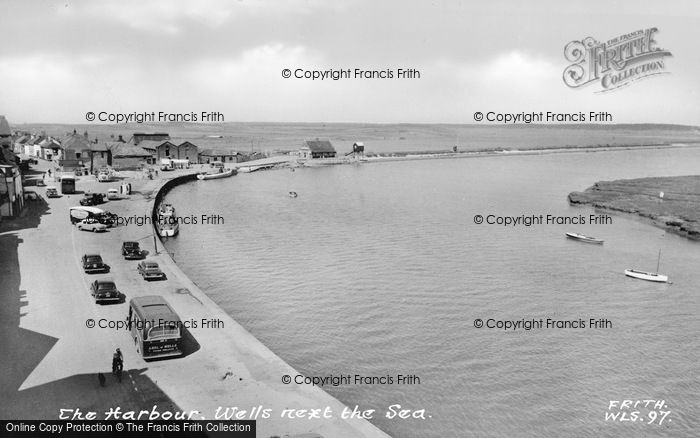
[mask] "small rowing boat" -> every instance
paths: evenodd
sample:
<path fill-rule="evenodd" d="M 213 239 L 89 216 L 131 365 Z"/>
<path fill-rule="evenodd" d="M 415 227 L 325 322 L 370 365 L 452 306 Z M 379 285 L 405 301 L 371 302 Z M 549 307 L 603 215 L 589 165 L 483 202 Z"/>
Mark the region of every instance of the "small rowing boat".
<path fill-rule="evenodd" d="M 230 169 L 217 173 L 211 173 L 199 174 L 197 175 L 197 179 L 202 180 L 217 179 L 229 177 L 235 174 L 235 169 Z"/>
<path fill-rule="evenodd" d="M 572 233 L 566 232 L 568 233 L 565 233 L 567 237 L 572 239 L 588 243 L 601 244 L 604 242 L 603 240 L 588 236 L 583 235 L 578 233 Z"/>

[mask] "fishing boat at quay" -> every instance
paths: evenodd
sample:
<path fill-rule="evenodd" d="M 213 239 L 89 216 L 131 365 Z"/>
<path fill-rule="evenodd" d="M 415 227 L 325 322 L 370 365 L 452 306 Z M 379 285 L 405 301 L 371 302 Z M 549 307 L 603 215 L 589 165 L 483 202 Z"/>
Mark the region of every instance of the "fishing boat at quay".
<path fill-rule="evenodd" d="M 198 174 L 197 177 L 198 180 L 202 180 L 219 179 L 229 177 L 236 174 L 237 173 L 235 169 L 232 168 L 218 173 L 208 173 Z"/>
<path fill-rule="evenodd" d="M 175 212 L 175 208 L 170 204 L 161 204 L 158 211 L 158 216 L 156 226 L 158 233 L 161 237 L 171 237 L 176 235 L 179 230 L 179 223 Z"/>

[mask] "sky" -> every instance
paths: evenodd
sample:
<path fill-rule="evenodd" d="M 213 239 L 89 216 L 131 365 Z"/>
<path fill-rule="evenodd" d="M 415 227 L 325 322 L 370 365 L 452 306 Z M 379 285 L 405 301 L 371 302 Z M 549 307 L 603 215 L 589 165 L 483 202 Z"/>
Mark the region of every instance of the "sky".
<path fill-rule="evenodd" d="M 226 121 L 417 123 L 473 123 L 475 111 L 508 113 L 549 111 L 564 113 L 607 111 L 616 123 L 672 123 L 700 125 L 700 12 L 700 1 L 590 1 L 582 2 L 544 1 L 432 1 L 210 0 L 28 1 L 2 0 L 0 24 L 4 37 L 0 46 L 0 112 L 12 123 L 84 123 L 86 112 L 126 113 L 139 112 L 197 113 L 212 111 L 223 113 Z M 673 53 L 665 59 L 666 74 L 650 77 L 609 93 L 595 93 L 595 87 L 567 88 L 561 77 L 569 63 L 564 56 L 565 44 L 591 36 L 600 42 L 650 26 L 657 28 L 656 45 Z M 420 79 L 349 79 L 317 81 L 282 77 L 283 68 L 312 70 L 347 69 L 379 70 L 405 68 L 419 69 Z"/>

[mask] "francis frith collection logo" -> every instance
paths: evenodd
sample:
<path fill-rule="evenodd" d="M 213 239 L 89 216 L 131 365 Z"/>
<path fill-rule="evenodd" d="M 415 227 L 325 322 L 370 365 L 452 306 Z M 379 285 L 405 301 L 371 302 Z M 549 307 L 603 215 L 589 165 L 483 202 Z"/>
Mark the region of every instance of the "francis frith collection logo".
<path fill-rule="evenodd" d="M 628 85 L 634 81 L 656 75 L 667 73 L 664 57 L 673 56 L 669 51 L 658 47 L 655 37 L 658 28 L 649 28 L 621 35 L 605 42 L 600 42 L 591 37 L 573 41 L 567 44 L 564 51 L 566 59 L 572 63 L 563 71 L 563 80 L 568 87 L 577 88 L 597 83 L 600 87 L 598 93 L 612 91 Z"/>

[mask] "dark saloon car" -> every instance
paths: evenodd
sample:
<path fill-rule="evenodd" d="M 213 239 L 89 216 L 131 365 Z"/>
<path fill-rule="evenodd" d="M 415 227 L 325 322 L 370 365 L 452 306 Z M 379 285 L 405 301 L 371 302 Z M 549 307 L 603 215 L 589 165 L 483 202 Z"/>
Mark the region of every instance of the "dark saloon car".
<path fill-rule="evenodd" d="M 139 246 L 138 242 L 129 241 L 123 242 L 122 249 L 122 254 L 126 260 L 136 260 L 145 258 L 145 256 L 141 250 Z"/>
<path fill-rule="evenodd" d="M 165 274 L 161 270 L 156 262 L 150 261 L 141 261 L 138 266 L 137 269 L 140 274 L 146 280 L 165 280 L 166 278 Z"/>
<path fill-rule="evenodd" d="M 95 303 L 114 301 L 121 302 L 121 293 L 117 289 L 115 283 L 111 280 L 95 280 L 91 286 L 91 294 L 95 299 Z"/>
<path fill-rule="evenodd" d="M 82 266 L 85 273 L 98 273 L 100 272 L 105 273 L 109 272 L 110 268 L 107 264 L 105 264 L 99 254 L 85 254 L 82 258 Z"/>
<path fill-rule="evenodd" d="M 95 216 L 98 221 L 102 224 L 108 227 L 115 227 L 117 224 L 118 219 L 118 215 L 114 214 L 115 213 L 103 212 L 105 213 L 98 214 Z"/>
<path fill-rule="evenodd" d="M 46 196 L 49 198 L 60 198 L 61 196 L 58 192 L 57 188 L 54 186 L 48 186 L 46 189 Z"/>
<path fill-rule="evenodd" d="M 102 193 L 86 193 L 83 198 L 79 201 L 81 206 L 90 206 L 97 205 L 105 203 L 105 195 Z"/>

